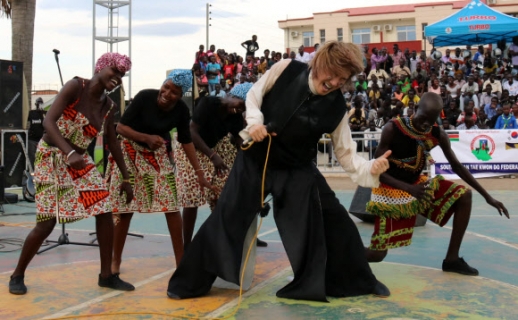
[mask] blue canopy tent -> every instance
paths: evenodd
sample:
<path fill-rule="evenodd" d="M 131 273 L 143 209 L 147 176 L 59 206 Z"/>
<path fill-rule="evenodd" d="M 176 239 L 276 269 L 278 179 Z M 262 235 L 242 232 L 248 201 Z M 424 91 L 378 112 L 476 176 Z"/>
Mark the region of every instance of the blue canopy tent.
<path fill-rule="evenodd" d="M 512 42 L 512 38 L 518 35 L 518 19 L 495 10 L 478 0 L 472 0 L 464 8 L 444 19 L 428 26 L 426 26 L 424 31 L 425 35 L 435 47 L 484 44 L 495 43 L 503 39 L 507 42 Z"/>

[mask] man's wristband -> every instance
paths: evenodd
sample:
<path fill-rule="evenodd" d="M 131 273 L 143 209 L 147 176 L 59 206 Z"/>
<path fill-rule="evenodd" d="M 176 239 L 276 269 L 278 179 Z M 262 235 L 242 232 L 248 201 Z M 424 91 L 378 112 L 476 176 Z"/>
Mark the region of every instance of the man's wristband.
<path fill-rule="evenodd" d="M 209 157 L 209 158 L 211 161 L 214 156 L 215 154 L 216 156 L 216 152 L 214 150 L 213 152 Z"/>

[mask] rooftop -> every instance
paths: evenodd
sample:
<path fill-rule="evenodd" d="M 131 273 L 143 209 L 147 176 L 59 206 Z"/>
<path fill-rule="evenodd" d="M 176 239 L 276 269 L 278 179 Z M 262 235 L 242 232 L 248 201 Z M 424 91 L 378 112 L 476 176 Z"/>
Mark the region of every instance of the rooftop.
<path fill-rule="evenodd" d="M 396 5 L 376 6 L 353 8 L 347 8 L 339 10 L 328 12 L 318 12 L 313 15 L 321 14 L 338 13 L 348 13 L 348 16 L 374 15 L 381 14 L 394 13 L 415 12 L 417 7 L 444 6 L 450 5 L 454 9 L 460 9 L 464 7 L 470 0 L 457 0 L 459 1 L 452 0 L 454 1 L 442 2 L 421 3 L 415 4 L 402 4 Z M 298 18 L 283 20 L 278 20 L 281 22 L 313 19 L 313 17 L 308 17 L 306 18 Z"/>

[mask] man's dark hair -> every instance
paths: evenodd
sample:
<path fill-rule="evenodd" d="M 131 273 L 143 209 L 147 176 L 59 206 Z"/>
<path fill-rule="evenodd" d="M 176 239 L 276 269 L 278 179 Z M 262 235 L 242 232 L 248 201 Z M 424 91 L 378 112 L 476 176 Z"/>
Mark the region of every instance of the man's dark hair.
<path fill-rule="evenodd" d="M 392 110 L 391 108 L 390 114 L 392 118 L 399 116 L 402 116 L 402 113 L 400 109 L 398 108 L 393 108 Z"/>

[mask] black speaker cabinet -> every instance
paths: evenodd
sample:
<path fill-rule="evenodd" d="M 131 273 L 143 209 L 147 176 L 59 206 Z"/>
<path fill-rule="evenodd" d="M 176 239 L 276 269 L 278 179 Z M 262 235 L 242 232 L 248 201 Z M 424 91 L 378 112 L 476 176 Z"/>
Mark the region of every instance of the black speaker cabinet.
<path fill-rule="evenodd" d="M 182 100 L 186 103 L 192 118 L 193 112 L 193 104 L 194 106 L 192 91 L 187 91 L 189 92 L 184 93 L 182 97 Z"/>
<path fill-rule="evenodd" d="M 4 212 L 4 210 L 2 206 L 4 204 L 13 204 L 18 202 L 18 196 L 17 194 L 9 193 L 5 193 L 5 189 L 4 172 L 4 167 L 0 165 L 0 212 Z"/>
<path fill-rule="evenodd" d="M 22 116 L 23 108 L 23 63 L 14 61 L 0 60 L 0 129 L 21 129 L 23 122 Z"/>
<path fill-rule="evenodd" d="M 28 143 L 26 130 L 2 130 L 1 135 L 2 148 L 1 159 L 1 163 L 4 168 L 3 172 L 5 183 L 5 188 L 16 187 L 20 187 L 22 184 L 23 171 L 26 170 L 27 165 L 27 161 L 24 150 Z"/>
<path fill-rule="evenodd" d="M 4 203 L 5 187 L 4 170 L 4 167 L 0 165 L 0 204 L 2 204 Z"/>
<path fill-rule="evenodd" d="M 375 223 L 375 216 L 370 213 L 366 212 L 366 205 L 369 200 L 370 202 L 371 192 L 371 188 L 366 188 L 358 186 L 353 197 L 349 211 L 350 213 L 364 222 L 371 223 Z M 417 215 L 417 219 L 415 225 L 417 227 L 425 225 L 427 220 L 423 215 Z"/>

